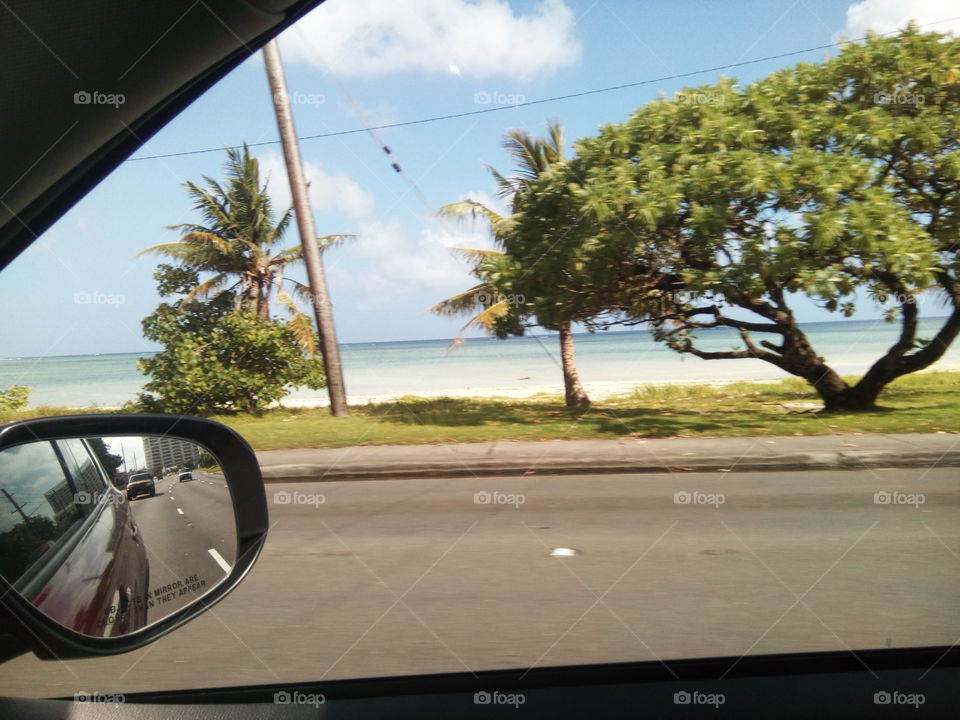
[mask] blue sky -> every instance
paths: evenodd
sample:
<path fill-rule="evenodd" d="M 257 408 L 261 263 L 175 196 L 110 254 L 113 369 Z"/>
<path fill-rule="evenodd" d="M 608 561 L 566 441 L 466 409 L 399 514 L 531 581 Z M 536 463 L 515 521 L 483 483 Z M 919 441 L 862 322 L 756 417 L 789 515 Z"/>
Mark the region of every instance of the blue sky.
<path fill-rule="evenodd" d="M 415 3 L 329 1 L 284 34 L 280 41 L 299 135 L 312 135 L 506 105 L 503 111 L 400 128 L 302 142 L 318 233 L 356 233 L 356 241 L 325 256 L 340 341 L 361 342 L 453 337 L 463 323 L 431 315 L 426 308 L 470 283 L 466 269 L 449 251 L 449 247 L 490 245 L 484 232 L 440 222 L 430 211 L 467 195 L 489 201 L 494 191 L 485 163 L 507 172 L 511 165 L 498 143 L 505 129 L 520 127 L 539 134 L 550 117 L 563 122 L 569 140 L 594 133 L 600 124 L 623 121 L 633 109 L 663 93 L 717 80 L 718 73 L 516 109 L 512 103 L 661 77 L 783 53 L 862 35 L 867 27 L 889 32 L 912 18 L 926 24 L 959 14 L 946 0 L 743 0 L 728 3 L 703 0 L 628 2 L 577 0 L 421 0 Z M 133 259 L 140 249 L 178 237 L 164 226 L 196 219 L 181 183 L 220 174 L 225 155 L 221 151 L 187 156 L 127 161 L 8 268 L 0 285 L 2 355 L 9 357 L 157 350 L 140 336 L 140 321 L 160 302 L 151 277 L 157 258 Z M 134 154 L 138 157 L 277 140 L 277 131 L 260 54 L 245 63 Z M 289 201 L 278 144 L 255 149 L 280 207 Z M 746 82 L 801 60 L 816 61 L 825 53 L 818 51 L 779 61 L 763 62 L 724 73 Z M 797 307 L 801 320 L 836 319 L 805 302 Z M 404 173 L 395 173 L 377 141 L 387 143 Z M 878 312 L 866 306 L 857 317 L 876 317 Z M 960 30 L 956 22 L 934 26 L 939 30 Z"/>

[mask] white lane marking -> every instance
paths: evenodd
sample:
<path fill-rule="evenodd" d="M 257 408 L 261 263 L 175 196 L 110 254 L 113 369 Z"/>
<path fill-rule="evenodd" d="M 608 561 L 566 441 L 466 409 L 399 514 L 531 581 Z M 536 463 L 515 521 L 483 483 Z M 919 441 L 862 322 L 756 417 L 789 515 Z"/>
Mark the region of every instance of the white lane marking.
<path fill-rule="evenodd" d="M 208 552 L 214 560 L 221 568 L 225 573 L 229 573 L 231 571 L 231 567 L 223 558 L 215 548 L 209 548 Z"/>
<path fill-rule="evenodd" d="M 175 498 L 172 496 L 169 497 L 170 500 L 174 500 Z"/>
<path fill-rule="evenodd" d="M 181 508 L 178 507 L 177 510 L 177 512 L 181 515 L 185 514 L 184 513 Z"/>

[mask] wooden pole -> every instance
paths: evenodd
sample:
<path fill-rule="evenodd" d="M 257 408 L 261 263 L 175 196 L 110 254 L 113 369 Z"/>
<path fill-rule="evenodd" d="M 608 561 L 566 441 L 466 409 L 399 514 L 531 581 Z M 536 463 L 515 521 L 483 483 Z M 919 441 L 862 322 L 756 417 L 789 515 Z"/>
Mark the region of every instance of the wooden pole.
<path fill-rule="evenodd" d="M 281 140 L 289 182 L 312 298 L 312 303 L 319 333 L 321 353 L 323 359 L 331 411 L 333 417 L 345 417 L 349 414 L 332 309 L 303 171 L 300 151 L 289 101 L 283 69 L 276 41 L 272 40 L 264 46 L 263 53 Z"/>

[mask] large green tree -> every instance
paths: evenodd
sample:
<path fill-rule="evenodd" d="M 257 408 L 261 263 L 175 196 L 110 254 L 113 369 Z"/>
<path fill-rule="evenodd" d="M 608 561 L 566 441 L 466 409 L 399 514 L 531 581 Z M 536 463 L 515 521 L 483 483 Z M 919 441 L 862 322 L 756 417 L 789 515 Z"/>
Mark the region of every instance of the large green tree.
<path fill-rule="evenodd" d="M 289 324 L 254 312 L 242 304 L 238 307 L 233 293 L 225 291 L 207 301 L 186 298 L 197 283 L 197 272 L 189 268 L 161 265 L 155 274 L 162 297 L 182 296 L 173 302 L 162 302 L 155 312 L 143 320 L 144 338 L 163 345 L 163 351 L 139 361 L 139 370 L 150 376 L 138 398 L 138 406 L 147 411 L 201 415 L 241 412 L 259 414 L 273 402 L 282 399 L 292 387 L 305 386 L 316 390 L 326 386 L 321 358 L 306 354 Z"/>
<path fill-rule="evenodd" d="M 296 306 L 294 298 L 311 301 L 310 287 L 283 275 L 288 268 L 303 261 L 302 250 L 299 245 L 286 248 L 280 246 L 293 218 L 293 211 L 289 208 L 276 217 L 266 183 L 261 181 L 258 162 L 244 145 L 242 150 L 227 148 L 224 183 L 203 175 L 205 187 L 188 181 L 184 185 L 203 219 L 202 224 L 184 223 L 169 227 L 182 233 L 179 241 L 157 244 L 142 251 L 137 255 L 156 254 L 177 260 L 182 265 L 198 272 L 198 282 L 185 296 L 186 300 L 215 296 L 223 292 L 231 292 L 237 306 L 266 318 L 270 318 L 271 300 L 276 299 L 290 313 L 290 327 L 301 344 L 312 353 L 316 350 L 311 319 Z M 316 239 L 321 252 L 354 236 L 336 233 Z M 284 287 L 285 280 L 291 289 L 289 294 Z"/>
<path fill-rule="evenodd" d="M 478 284 L 431 307 L 433 313 L 449 316 L 466 315 L 470 317 L 453 343 L 459 343 L 470 328 L 479 328 L 498 337 L 523 333 L 531 310 L 523 295 L 503 292 L 496 282 L 502 274 L 503 253 L 497 250 L 460 248 L 456 251 L 471 264 L 471 273 L 479 280 Z M 509 130 L 504 137 L 503 145 L 516 163 L 515 174 L 505 176 L 488 166 L 496 182 L 499 196 L 510 204 L 512 210 L 517 207 L 519 199 L 550 166 L 563 161 L 564 144 L 562 127 L 557 121 L 550 121 L 546 138 L 535 138 L 522 129 Z M 573 337 L 570 319 L 564 318 L 543 326 L 558 331 L 566 406 L 576 409 L 587 409 L 590 405 L 589 398 L 581 384 L 576 366 Z M 503 216 L 490 207 L 472 198 L 444 205 L 438 212 L 441 217 L 486 222 L 495 241 L 500 245 L 502 236 L 510 230 L 514 216 Z M 549 243 L 551 238 L 547 235 L 542 241 Z"/>
<path fill-rule="evenodd" d="M 830 410 L 872 408 L 884 386 L 899 376 L 928 367 L 940 358 L 960 331 L 960 261 L 957 250 L 960 197 L 960 40 L 910 27 L 897 36 L 845 45 L 835 57 L 818 64 L 805 63 L 775 73 L 743 89 L 728 79 L 647 104 L 622 124 L 603 126 L 598 136 L 577 142 L 575 160 L 551 168 L 521 199 L 517 220 L 503 243 L 509 261 L 499 286 L 534 299 L 537 316 L 547 320 L 582 311 L 595 326 L 652 322 L 657 338 L 677 351 L 709 359 L 757 358 L 810 382 Z M 863 300 L 884 304 L 889 322 L 899 322 L 899 336 L 855 384 L 848 384 L 815 350 L 793 313 L 797 296 L 807 296 L 829 311 L 850 317 Z M 722 352 L 698 347 L 697 331 L 718 326 L 737 330 L 741 346 Z M 918 338 L 920 304 L 938 296 L 947 314 L 933 338 Z M 557 240 L 546 249 L 540 239 L 547 233 Z"/>

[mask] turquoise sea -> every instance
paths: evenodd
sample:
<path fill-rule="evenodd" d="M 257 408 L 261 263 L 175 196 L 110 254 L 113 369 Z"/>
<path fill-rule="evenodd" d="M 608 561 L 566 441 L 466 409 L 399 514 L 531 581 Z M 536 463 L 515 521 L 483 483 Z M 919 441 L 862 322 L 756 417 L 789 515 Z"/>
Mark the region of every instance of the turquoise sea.
<path fill-rule="evenodd" d="M 551 334 L 506 339 L 474 338 L 451 350 L 447 339 L 395 342 L 343 344 L 341 351 L 349 395 L 409 393 L 498 388 L 530 388 L 561 383 L 557 339 Z M 750 378 L 762 379 L 786 376 L 775 367 L 758 360 L 705 361 L 691 356 L 681 356 L 654 342 L 646 330 L 626 332 L 580 333 L 574 338 L 578 365 L 583 383 L 627 382 L 632 383 Z M 115 406 L 134 399 L 144 379 L 135 365 L 143 353 L 0 359 L 0 388 L 15 384 L 32 386 L 30 405 L 50 404 L 70 406 Z M 842 374 L 862 373 L 896 337 L 899 326 L 874 319 L 806 324 L 804 328 L 815 347 Z M 702 330 L 698 345 L 707 350 L 728 349 L 738 344 L 738 334 L 727 329 Z M 960 345 L 954 345 L 935 367 L 960 368 Z M 921 337 L 931 337 L 942 322 L 937 318 L 923 319 Z M 293 398 L 317 397 L 324 394 L 305 389 L 293 392 Z"/>

